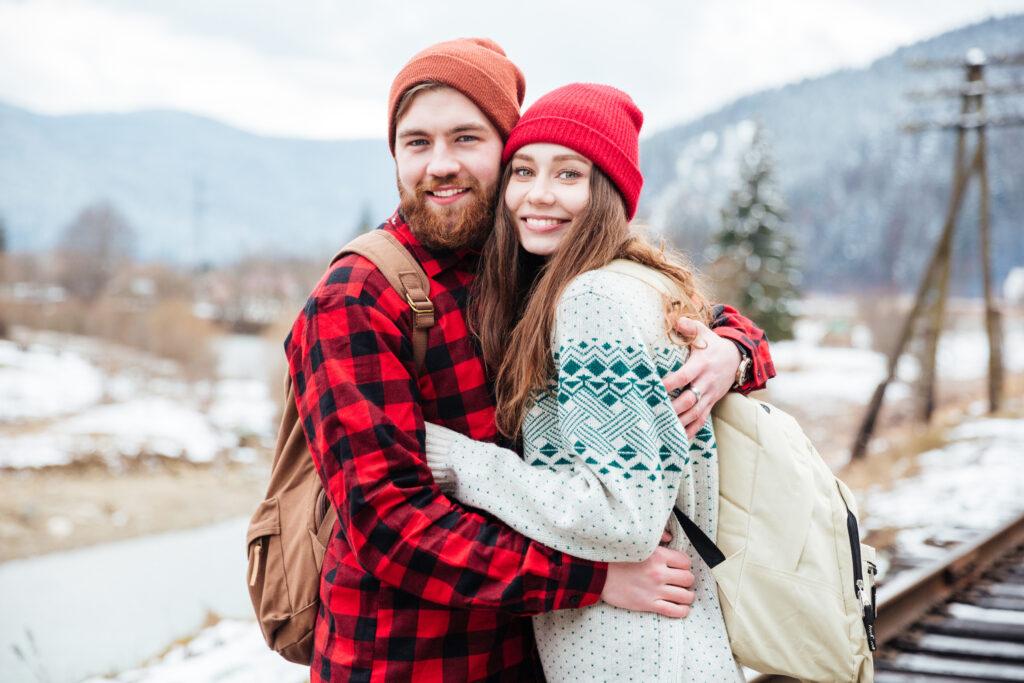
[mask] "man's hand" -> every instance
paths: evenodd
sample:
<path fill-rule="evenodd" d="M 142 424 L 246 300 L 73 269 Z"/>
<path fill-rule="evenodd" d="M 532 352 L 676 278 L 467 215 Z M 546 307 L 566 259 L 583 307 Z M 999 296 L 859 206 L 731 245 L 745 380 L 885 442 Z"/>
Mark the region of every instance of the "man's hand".
<path fill-rule="evenodd" d="M 741 358 L 739 350 L 734 343 L 717 335 L 703 323 L 687 318 L 680 318 L 676 324 L 676 330 L 686 337 L 696 337 L 694 344 L 690 346 L 690 355 L 682 368 L 665 376 L 664 383 L 670 395 L 675 391 L 684 389 L 671 403 L 691 440 L 707 420 L 712 408 L 730 389 L 734 383 Z"/>
<path fill-rule="evenodd" d="M 659 546 L 647 560 L 639 563 L 609 563 L 606 581 L 601 596 L 604 601 L 617 607 L 634 611 L 651 612 L 669 617 L 680 618 L 688 616 L 695 595 L 691 588 L 694 582 L 689 557 L 683 553 Z"/>

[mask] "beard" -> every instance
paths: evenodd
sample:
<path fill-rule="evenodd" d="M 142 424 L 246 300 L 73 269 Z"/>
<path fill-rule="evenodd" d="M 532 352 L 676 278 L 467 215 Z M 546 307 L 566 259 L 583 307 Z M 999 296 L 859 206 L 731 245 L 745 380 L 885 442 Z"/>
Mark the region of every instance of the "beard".
<path fill-rule="evenodd" d="M 456 175 L 442 178 L 425 179 L 410 193 L 398 182 L 400 201 L 400 211 L 415 236 L 428 248 L 443 249 L 480 248 L 493 228 L 494 214 L 495 185 L 484 187 L 472 176 L 457 181 Z M 453 205 L 432 205 L 426 193 L 447 185 L 456 185 L 467 188 L 467 196 Z"/>

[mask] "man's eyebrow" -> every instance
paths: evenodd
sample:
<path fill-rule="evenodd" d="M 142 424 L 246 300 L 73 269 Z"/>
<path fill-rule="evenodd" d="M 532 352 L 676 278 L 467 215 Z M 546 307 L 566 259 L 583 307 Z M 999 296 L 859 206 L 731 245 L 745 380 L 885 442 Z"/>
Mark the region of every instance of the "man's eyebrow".
<path fill-rule="evenodd" d="M 487 127 L 479 123 L 464 123 L 456 126 L 450 129 L 445 133 L 449 136 L 468 132 L 487 132 Z M 421 137 L 430 137 L 430 133 L 422 129 L 405 129 L 400 131 L 396 134 L 396 138 Z"/>
<path fill-rule="evenodd" d="M 478 123 L 465 123 L 457 126 L 449 130 L 447 134 L 452 135 L 467 132 L 486 132 L 487 128 L 483 125 Z"/>
<path fill-rule="evenodd" d="M 400 138 L 411 137 L 429 137 L 428 133 L 424 130 L 416 129 L 404 129 L 406 130 L 401 130 L 397 133 L 396 137 Z"/>

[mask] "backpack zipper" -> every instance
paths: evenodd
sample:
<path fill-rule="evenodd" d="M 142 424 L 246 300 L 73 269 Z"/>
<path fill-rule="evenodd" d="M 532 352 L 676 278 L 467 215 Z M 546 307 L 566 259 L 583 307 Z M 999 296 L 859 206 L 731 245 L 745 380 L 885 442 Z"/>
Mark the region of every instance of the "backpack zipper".
<path fill-rule="evenodd" d="M 856 597 L 861 606 L 863 621 L 870 651 L 874 652 L 877 646 L 874 626 L 875 618 L 875 591 L 873 585 L 869 596 L 865 588 L 861 559 L 859 532 L 856 518 L 847 506 L 847 527 L 850 540 L 853 560 L 853 571 Z M 870 564 L 869 572 L 875 574 L 874 565 Z"/>
<path fill-rule="evenodd" d="M 260 553 L 262 546 L 263 539 L 259 537 L 253 545 L 251 555 L 253 556 L 252 569 L 249 584 L 251 586 L 255 586 L 259 569 L 260 557 Z"/>

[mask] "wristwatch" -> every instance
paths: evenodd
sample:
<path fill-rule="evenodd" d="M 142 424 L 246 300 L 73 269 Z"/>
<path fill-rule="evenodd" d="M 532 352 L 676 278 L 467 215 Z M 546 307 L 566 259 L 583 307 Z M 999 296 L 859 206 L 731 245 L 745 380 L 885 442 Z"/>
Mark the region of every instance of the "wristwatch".
<path fill-rule="evenodd" d="M 740 353 L 741 359 L 736 374 L 735 381 L 731 389 L 736 390 L 749 382 L 751 370 L 752 360 L 747 349 L 739 343 L 735 343 Z"/>

